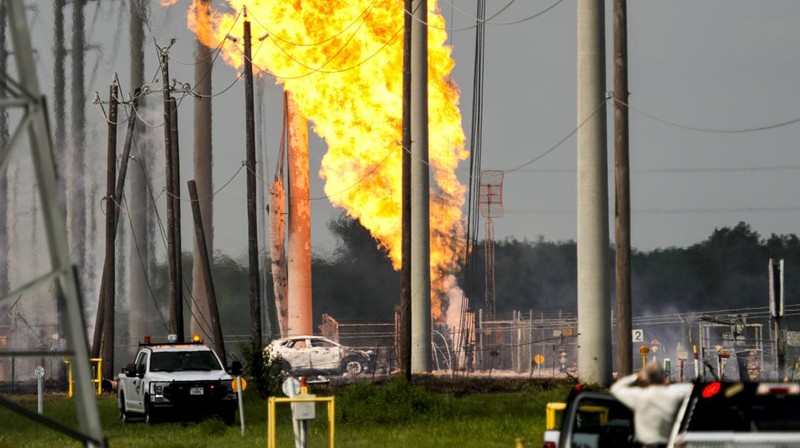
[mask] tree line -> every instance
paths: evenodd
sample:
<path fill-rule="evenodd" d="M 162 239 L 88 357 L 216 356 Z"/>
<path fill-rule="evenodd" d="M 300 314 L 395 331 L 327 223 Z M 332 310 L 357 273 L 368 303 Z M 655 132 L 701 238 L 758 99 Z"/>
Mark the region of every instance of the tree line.
<path fill-rule="evenodd" d="M 716 228 L 708 238 L 685 248 L 672 247 L 646 251 L 633 250 L 631 258 L 632 310 L 634 315 L 661 314 L 676 312 L 697 312 L 733 308 L 764 307 L 768 305 L 768 262 L 769 258 L 784 259 L 786 304 L 794 303 L 793 292 L 800 290 L 800 278 L 792 275 L 800 264 L 800 239 L 794 234 L 761 236 L 746 223 L 740 221 L 736 226 Z M 400 301 L 400 277 L 374 239 L 357 221 L 343 215 L 328 224 L 336 240 L 335 250 L 323 257 L 315 256 L 312 261 L 314 326 L 321 323 L 321 314 L 329 314 L 342 321 L 376 322 L 389 320 Z M 498 314 L 519 310 L 548 313 L 577 311 L 577 247 L 574 241 L 547 241 L 541 238 L 533 241 L 510 238 L 495 243 L 495 271 L 496 309 Z M 246 259 L 238 260 L 217 252 L 214 261 L 214 279 L 224 333 L 248 333 L 250 325 Z M 483 241 L 475 245 L 475 278 L 470 279 L 458 274 L 461 285 L 472 285 L 466 292 L 474 309 L 484 308 L 485 279 Z M 159 266 L 155 291 L 156 297 L 166 297 L 166 269 Z M 610 297 L 614 295 L 614 254 L 613 247 L 608 261 L 611 274 L 609 279 Z M 191 254 L 185 254 L 183 266 L 186 284 L 191 284 Z M 272 286 L 269 281 L 267 305 L 273 309 Z"/>

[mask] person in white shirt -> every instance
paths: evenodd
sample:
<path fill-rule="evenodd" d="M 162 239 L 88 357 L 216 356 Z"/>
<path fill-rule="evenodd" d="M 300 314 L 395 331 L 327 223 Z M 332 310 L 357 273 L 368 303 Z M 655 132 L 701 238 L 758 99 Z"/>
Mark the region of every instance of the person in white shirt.
<path fill-rule="evenodd" d="M 610 392 L 619 401 L 631 409 L 634 414 L 635 440 L 645 448 L 666 446 L 677 410 L 685 395 L 687 389 L 673 387 L 667 384 L 669 379 L 659 365 L 655 363 L 649 363 L 639 372 L 621 378 L 611 386 Z"/>

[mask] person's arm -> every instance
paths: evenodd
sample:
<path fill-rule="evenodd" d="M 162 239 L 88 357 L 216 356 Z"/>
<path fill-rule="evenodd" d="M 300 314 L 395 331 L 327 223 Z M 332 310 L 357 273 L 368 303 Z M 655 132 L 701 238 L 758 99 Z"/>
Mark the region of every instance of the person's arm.
<path fill-rule="evenodd" d="M 621 378 L 611 386 L 610 391 L 613 396 L 619 401 L 633 410 L 636 406 L 637 402 L 642 389 L 635 384 L 638 378 L 638 374 L 631 374 Z"/>

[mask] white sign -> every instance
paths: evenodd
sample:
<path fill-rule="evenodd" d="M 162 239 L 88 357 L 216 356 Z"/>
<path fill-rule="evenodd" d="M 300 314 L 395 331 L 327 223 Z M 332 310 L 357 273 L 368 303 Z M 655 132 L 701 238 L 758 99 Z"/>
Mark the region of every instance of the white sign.
<path fill-rule="evenodd" d="M 644 334 L 643 329 L 633 329 L 632 332 L 632 342 L 644 342 Z"/>
<path fill-rule="evenodd" d="M 796 331 L 786 331 L 786 345 L 792 347 L 800 347 L 800 332 Z"/>

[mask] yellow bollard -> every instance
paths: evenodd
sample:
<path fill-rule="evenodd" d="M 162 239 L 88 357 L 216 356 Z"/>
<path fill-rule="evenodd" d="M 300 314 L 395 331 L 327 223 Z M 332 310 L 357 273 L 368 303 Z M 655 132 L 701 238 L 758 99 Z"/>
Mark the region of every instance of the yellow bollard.
<path fill-rule="evenodd" d="M 642 357 L 642 365 L 643 369 L 646 365 L 647 361 L 647 353 L 648 355 L 650 349 L 647 345 L 644 345 L 640 346 L 640 353 Z"/>
<path fill-rule="evenodd" d="M 96 384 L 96 392 L 99 396 L 102 392 L 102 358 L 91 358 L 90 361 L 96 365 L 96 369 L 95 378 L 91 379 L 92 383 Z M 64 359 L 64 363 L 68 365 L 68 397 L 72 398 L 74 393 L 73 384 L 73 379 L 71 363 L 68 359 Z"/>
<path fill-rule="evenodd" d="M 525 448 L 525 442 L 524 438 L 520 437 L 519 436 L 516 440 L 516 443 L 515 448 Z"/>

